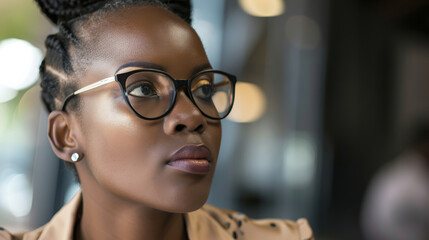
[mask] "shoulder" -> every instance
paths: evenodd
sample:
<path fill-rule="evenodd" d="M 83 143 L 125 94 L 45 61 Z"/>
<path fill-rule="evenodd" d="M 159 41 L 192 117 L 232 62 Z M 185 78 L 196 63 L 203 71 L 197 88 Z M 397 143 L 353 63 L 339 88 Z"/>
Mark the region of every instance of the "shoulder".
<path fill-rule="evenodd" d="M 1 227 L 0 228 L 0 240 L 19 240 L 23 239 L 23 233 L 15 234 L 13 234 L 6 230 L 5 228 Z"/>
<path fill-rule="evenodd" d="M 12 240 L 13 238 L 13 236 L 7 231 L 2 227 L 0 227 L 0 240 Z"/>
<path fill-rule="evenodd" d="M 53 216 L 49 222 L 39 228 L 32 231 L 26 232 L 12 233 L 0 227 L 0 240 L 40 240 L 63 239 L 72 239 L 74 226 L 76 220 L 77 212 L 81 205 L 81 192 L 79 191 L 71 201 L 64 206 Z"/>
<path fill-rule="evenodd" d="M 1 227 L 0 228 L 0 240 L 34 240 L 39 239 L 39 237 L 42 231 L 43 231 L 43 227 L 37 229 L 29 232 L 20 232 L 12 233 Z"/>
<path fill-rule="evenodd" d="M 286 239 L 313 240 L 313 233 L 306 219 L 299 219 L 298 221 L 294 221 L 279 219 L 252 219 L 241 213 L 234 211 L 217 208 L 206 204 L 200 209 L 192 213 L 188 214 L 189 221 L 188 232 L 192 236 L 191 239 L 202 239 L 201 237 L 211 236 L 209 239 L 236 239 L 250 240 L 255 239 Z M 216 238 L 213 237 L 215 234 Z"/>

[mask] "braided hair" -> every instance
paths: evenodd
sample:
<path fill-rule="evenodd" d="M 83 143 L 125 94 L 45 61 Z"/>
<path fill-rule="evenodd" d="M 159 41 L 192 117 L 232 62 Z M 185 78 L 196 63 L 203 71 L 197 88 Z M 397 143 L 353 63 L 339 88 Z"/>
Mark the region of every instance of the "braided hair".
<path fill-rule="evenodd" d="M 98 16 L 103 13 L 107 13 L 122 8 L 140 5 L 152 5 L 161 7 L 169 10 L 180 17 L 189 24 L 191 24 L 191 5 L 190 0 L 94 0 L 36 0 L 41 10 L 58 28 L 58 32 L 54 34 L 48 35 L 45 41 L 46 51 L 46 55 L 40 66 L 40 72 L 42 92 L 41 94 L 43 102 L 49 112 L 59 109 L 65 97 L 77 88 L 77 82 L 73 80 L 74 70 L 82 60 L 83 56 L 77 54 L 75 50 L 82 50 L 85 46 L 85 42 L 82 36 L 80 36 L 80 27 L 92 18 Z M 75 97 L 68 105 L 68 109 L 78 112 L 79 102 L 79 98 Z M 72 163 L 64 162 L 67 168 L 71 169 L 77 181 L 79 182 L 79 178 L 75 167 Z"/>

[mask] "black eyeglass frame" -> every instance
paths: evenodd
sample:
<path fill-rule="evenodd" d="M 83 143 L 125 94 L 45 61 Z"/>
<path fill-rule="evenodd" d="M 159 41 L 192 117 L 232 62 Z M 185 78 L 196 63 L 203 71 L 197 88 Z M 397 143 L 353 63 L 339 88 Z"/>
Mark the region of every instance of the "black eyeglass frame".
<path fill-rule="evenodd" d="M 228 116 L 232 109 L 234 103 L 235 97 L 235 86 L 237 81 L 236 76 L 219 70 L 207 70 L 199 72 L 188 79 L 176 79 L 174 78 L 164 71 L 156 69 L 138 69 L 132 71 L 116 74 L 112 77 L 106 78 L 75 91 L 67 96 L 64 101 L 61 110 L 66 112 L 66 104 L 69 102 L 71 98 L 79 94 L 109 83 L 115 81 L 119 84 L 122 94 L 128 106 L 137 117 L 147 120 L 155 120 L 160 119 L 166 116 L 173 108 L 175 104 L 178 90 L 186 85 L 186 94 L 191 101 L 198 109 L 202 115 L 210 119 L 216 120 L 220 120 Z M 170 102 L 170 106 L 163 114 L 158 117 L 152 118 L 145 117 L 138 113 L 132 106 L 129 100 L 128 95 L 125 84 L 128 77 L 139 72 L 153 72 L 162 74 L 166 76 L 173 82 L 174 88 L 174 94 Z M 228 77 L 231 82 L 232 102 L 224 116 L 220 117 L 213 117 L 208 115 L 202 111 L 195 101 L 192 94 L 191 87 L 192 81 L 196 78 L 202 75 L 209 73 L 216 73 L 224 75 Z"/>

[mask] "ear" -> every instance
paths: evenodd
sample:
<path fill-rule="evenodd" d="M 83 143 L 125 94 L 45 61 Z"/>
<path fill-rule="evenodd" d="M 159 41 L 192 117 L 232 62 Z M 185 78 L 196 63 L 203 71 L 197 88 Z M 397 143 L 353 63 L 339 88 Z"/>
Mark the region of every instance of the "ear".
<path fill-rule="evenodd" d="M 55 154 L 60 158 L 65 161 L 71 162 L 71 154 L 76 153 L 82 154 L 80 147 L 76 138 L 76 134 L 73 130 L 72 125 L 72 120 L 70 115 L 65 112 L 61 111 L 53 111 L 49 114 L 48 121 L 48 137 L 52 148 Z"/>

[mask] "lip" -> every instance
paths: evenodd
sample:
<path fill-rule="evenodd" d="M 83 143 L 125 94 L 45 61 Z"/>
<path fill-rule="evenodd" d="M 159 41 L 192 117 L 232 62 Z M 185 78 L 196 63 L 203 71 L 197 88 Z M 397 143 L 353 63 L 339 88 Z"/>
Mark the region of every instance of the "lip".
<path fill-rule="evenodd" d="M 204 175 L 210 173 L 212 158 L 211 153 L 209 149 L 204 145 L 185 145 L 176 151 L 172 153 L 168 162 L 167 163 L 168 166 L 180 171 L 188 173 L 195 174 Z"/>

